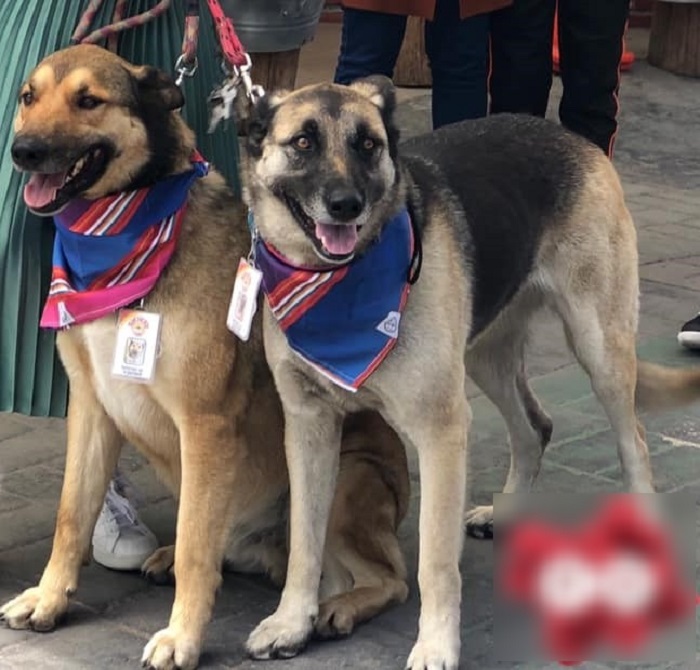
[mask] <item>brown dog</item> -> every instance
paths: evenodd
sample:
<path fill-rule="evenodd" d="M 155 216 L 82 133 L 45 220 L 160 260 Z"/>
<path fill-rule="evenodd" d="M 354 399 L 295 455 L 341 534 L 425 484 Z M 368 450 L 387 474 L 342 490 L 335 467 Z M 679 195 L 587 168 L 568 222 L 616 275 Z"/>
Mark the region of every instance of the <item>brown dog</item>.
<path fill-rule="evenodd" d="M 153 384 L 143 385 L 110 376 L 116 333 L 114 314 L 58 332 L 58 348 L 70 380 L 66 469 L 52 553 L 39 584 L 2 606 L 0 614 L 12 629 L 52 630 L 77 589 L 80 566 L 89 553 L 90 536 L 125 439 L 144 453 L 179 501 L 176 546 L 159 550 L 143 568 L 149 572 L 166 572 L 173 566 L 177 585 L 169 626 L 155 635 L 144 650 L 144 665 L 156 669 L 195 668 L 226 555 L 238 569 L 267 571 L 279 584 L 284 580 L 287 556 L 288 480 L 282 443 L 283 425 L 280 403 L 263 354 L 260 327 L 255 325 L 249 342 L 241 345 L 226 328 L 227 309 L 239 258 L 247 253 L 250 243 L 245 224 L 246 210 L 214 171 L 192 185 L 176 253 L 143 307 L 162 316 L 161 351 Z M 177 110 L 183 105 L 182 93 L 167 76 L 151 67 L 136 67 L 98 46 L 77 46 L 57 52 L 38 65 L 21 89 L 12 154 L 17 167 L 32 174 L 33 182 L 55 184 L 51 199 L 33 207 L 40 214 L 51 215 L 79 197 L 90 200 L 147 186 L 189 169 L 195 141 Z M 351 417 L 345 426 L 340 478 L 328 536 L 323 599 L 317 630 L 324 636 L 344 634 L 394 601 L 407 598 L 406 572 L 395 532 L 407 508 L 409 482 L 402 444 L 377 414 L 365 413 Z"/>

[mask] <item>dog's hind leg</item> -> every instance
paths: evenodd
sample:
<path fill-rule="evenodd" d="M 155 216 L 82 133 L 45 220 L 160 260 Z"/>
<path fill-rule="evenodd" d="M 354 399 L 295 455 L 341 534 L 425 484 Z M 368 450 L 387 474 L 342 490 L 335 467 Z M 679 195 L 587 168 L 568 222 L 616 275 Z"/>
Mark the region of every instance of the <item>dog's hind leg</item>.
<path fill-rule="evenodd" d="M 342 568 L 347 570 L 352 574 L 353 586 L 350 590 L 331 596 L 321 602 L 318 617 L 315 623 L 316 634 L 322 638 L 335 638 L 349 635 L 357 625 L 367 621 L 385 610 L 391 603 L 403 603 L 408 595 L 408 587 L 406 581 L 405 567 L 396 571 L 393 566 L 382 565 L 367 559 L 354 549 L 347 547 L 342 558 Z M 400 556 L 398 541 L 394 533 L 390 533 L 383 538 L 376 538 L 377 543 L 383 540 L 388 544 L 395 544 L 395 552 Z"/>
<path fill-rule="evenodd" d="M 604 311 L 594 299 L 577 304 L 570 300 L 561 305 L 560 312 L 564 321 L 566 335 L 578 360 L 590 378 L 594 392 L 604 409 L 616 435 L 620 463 L 626 487 L 633 493 L 654 493 L 653 481 L 645 433 L 636 416 L 635 402 L 636 370 L 637 365 L 634 328 L 629 326 L 625 314 L 625 305 L 606 305 Z"/>
<path fill-rule="evenodd" d="M 80 566 L 89 558 L 91 536 L 109 484 L 117 463 L 122 444 L 122 438 L 96 397 L 87 369 L 86 359 L 87 353 L 79 349 L 74 340 L 64 335 L 59 341 L 62 358 L 70 376 L 71 384 L 67 423 L 67 448 L 63 487 L 58 512 L 51 556 L 38 586 L 27 590 L 0 609 L 0 616 L 11 628 L 47 631 L 54 628 L 58 620 L 67 610 L 69 597 L 77 590 Z"/>
<path fill-rule="evenodd" d="M 498 338 L 485 340 L 469 351 L 466 358 L 468 374 L 500 411 L 507 425 L 511 454 L 510 467 L 503 493 L 524 493 L 529 491 L 539 471 L 543 452 L 551 437 L 552 431 L 552 421 L 544 411 L 530 387 L 525 374 L 524 359 L 525 337 L 519 337 L 511 330 L 500 332 Z M 465 524 L 468 535 L 479 538 L 491 538 L 493 534 L 493 505 L 473 507 L 465 515 Z"/>
<path fill-rule="evenodd" d="M 326 638 L 349 635 L 355 627 L 380 613 L 393 603 L 403 603 L 408 596 L 407 571 L 396 531 L 407 510 L 410 488 L 407 459 L 402 443 L 378 416 L 370 414 L 364 421 L 345 433 L 336 492 L 330 517 L 324 560 L 320 610 L 315 626 L 316 635 Z"/>

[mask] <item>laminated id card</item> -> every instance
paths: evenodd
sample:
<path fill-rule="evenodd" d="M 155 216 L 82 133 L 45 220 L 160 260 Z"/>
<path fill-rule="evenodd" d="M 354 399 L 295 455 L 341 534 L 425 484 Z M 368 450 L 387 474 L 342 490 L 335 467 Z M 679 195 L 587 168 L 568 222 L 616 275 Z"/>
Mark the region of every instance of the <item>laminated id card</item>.
<path fill-rule="evenodd" d="M 119 312 L 117 326 L 117 336 L 112 371 L 112 376 L 142 383 L 149 383 L 153 381 L 157 357 L 159 352 L 161 317 L 158 313 L 148 312 L 138 309 L 124 309 Z"/>

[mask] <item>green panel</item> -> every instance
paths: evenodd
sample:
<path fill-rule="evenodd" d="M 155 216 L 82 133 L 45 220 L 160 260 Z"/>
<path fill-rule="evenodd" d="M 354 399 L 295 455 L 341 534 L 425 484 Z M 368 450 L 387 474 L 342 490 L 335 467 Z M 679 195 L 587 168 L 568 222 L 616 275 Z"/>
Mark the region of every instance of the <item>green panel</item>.
<path fill-rule="evenodd" d="M 69 38 L 88 0 L 0 0 L 0 42 L 4 47 L 2 71 L 0 75 L 0 222 L 0 411 L 12 411 L 35 416 L 63 416 L 66 408 L 67 383 L 55 349 L 53 333 L 37 328 L 50 277 L 53 232 L 50 220 L 37 217 L 26 211 L 22 198 L 23 177 L 13 169 L 9 154 L 17 91 L 26 74 L 46 55 L 69 44 Z M 234 189 L 238 190 L 238 144 L 235 129 L 219 129 L 211 136 L 206 135 L 207 121 L 206 96 L 221 77 L 211 21 L 204 13 L 200 24 L 199 69 L 195 77 L 185 83 L 185 117 L 198 134 L 200 151 L 225 175 Z M 171 72 L 180 50 L 184 18 L 183 3 L 176 0 L 169 12 L 152 22 L 122 34 L 119 47 L 120 55 L 136 63 L 149 63 Z M 106 0 L 93 25 L 108 24 L 116 0 Z M 129 14 L 139 13 L 155 4 L 148 0 L 131 0 Z"/>

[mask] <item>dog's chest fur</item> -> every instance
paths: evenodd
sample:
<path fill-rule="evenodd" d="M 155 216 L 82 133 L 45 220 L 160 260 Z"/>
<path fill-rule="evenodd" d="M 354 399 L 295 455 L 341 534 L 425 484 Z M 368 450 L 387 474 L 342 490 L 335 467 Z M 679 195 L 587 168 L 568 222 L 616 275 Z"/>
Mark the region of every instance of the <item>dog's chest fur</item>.
<path fill-rule="evenodd" d="M 79 333 L 67 333 L 66 336 L 77 336 L 82 339 L 88 352 L 95 391 L 100 402 L 121 433 L 131 442 L 141 445 L 147 445 L 149 449 L 158 452 L 171 449 L 175 428 L 170 418 L 154 399 L 152 386 L 116 378 L 110 373 L 115 352 L 117 329 L 115 316 L 109 316 L 81 326 Z M 159 359 L 157 366 L 162 363 Z"/>

